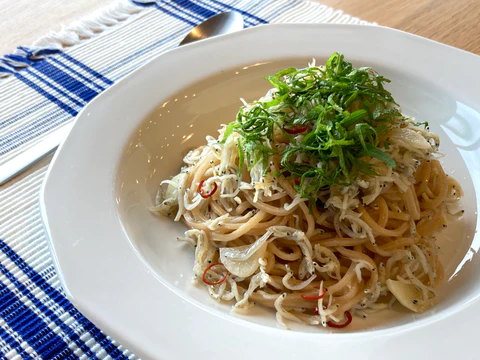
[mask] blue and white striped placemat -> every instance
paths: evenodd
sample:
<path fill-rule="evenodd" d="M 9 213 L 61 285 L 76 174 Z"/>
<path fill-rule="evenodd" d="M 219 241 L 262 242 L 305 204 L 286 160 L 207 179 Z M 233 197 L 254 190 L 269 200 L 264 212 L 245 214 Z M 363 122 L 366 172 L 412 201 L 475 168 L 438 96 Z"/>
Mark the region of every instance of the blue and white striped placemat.
<path fill-rule="evenodd" d="M 65 28 L 61 33 L 48 35 L 29 47 L 19 47 L 14 53 L 0 57 L 0 166 L 10 161 L 71 122 L 82 108 L 98 94 L 156 55 L 177 45 L 193 26 L 218 13 L 228 10 L 234 10 L 242 13 L 247 27 L 274 22 L 317 22 L 367 24 L 367 23 L 321 4 L 299 0 L 176 0 L 152 1 L 121 1 L 89 19 Z M 51 158 L 47 158 L 29 172 L 0 188 L 0 354 L 2 358 L 69 359 L 83 358 L 92 359 L 135 359 L 134 355 L 104 334 L 74 308 L 65 296 L 53 266 L 42 225 L 38 202 L 40 187 Z"/>

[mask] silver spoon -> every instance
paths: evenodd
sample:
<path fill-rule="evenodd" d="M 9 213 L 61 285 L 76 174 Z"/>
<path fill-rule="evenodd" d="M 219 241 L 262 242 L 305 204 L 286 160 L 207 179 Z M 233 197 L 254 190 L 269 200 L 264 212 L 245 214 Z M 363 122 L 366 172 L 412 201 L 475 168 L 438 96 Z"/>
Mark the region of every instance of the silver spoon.
<path fill-rule="evenodd" d="M 48 137 L 6 163 L 0 166 L 0 185 L 4 184 L 16 176 L 27 170 L 35 164 L 56 150 L 59 145 L 67 135 L 73 125 L 65 125 L 53 132 Z M 192 29 L 180 43 L 179 46 L 208 38 L 233 32 L 243 29 L 244 23 L 242 16 L 238 13 L 229 11 L 211 17 Z"/>

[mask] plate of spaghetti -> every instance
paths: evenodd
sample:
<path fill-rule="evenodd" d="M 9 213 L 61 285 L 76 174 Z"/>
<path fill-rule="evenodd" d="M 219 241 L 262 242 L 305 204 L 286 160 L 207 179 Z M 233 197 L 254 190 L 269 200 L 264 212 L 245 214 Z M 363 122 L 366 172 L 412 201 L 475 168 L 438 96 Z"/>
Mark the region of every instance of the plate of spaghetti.
<path fill-rule="evenodd" d="M 194 283 L 202 282 L 213 298 L 224 302 L 233 301 L 234 311 L 246 311 L 256 303 L 274 309 L 279 323 L 287 329 L 286 320 L 307 324 L 343 328 L 352 321 L 352 314 L 366 318 L 367 314 L 390 307 L 397 301 L 412 312 L 423 312 L 433 306 L 444 271 L 438 255 L 436 237 L 447 225 L 448 218 L 458 218 L 465 212 L 457 205 L 463 194 L 461 185 L 445 172 L 440 162 L 440 137 L 431 131 L 427 122 L 421 123 L 403 113 L 384 85 L 390 81 L 370 67 L 355 68 L 340 54 L 334 53 L 324 65 L 316 66 L 314 60 L 306 69 L 286 68 L 266 78 L 274 87 L 258 100 L 242 105 L 235 120 L 220 128 L 218 137 L 208 136 L 205 145 L 190 150 L 184 158 L 181 171 L 171 179 L 163 180 L 152 211 L 184 222 L 189 229 L 179 238 L 195 248 Z"/>
<path fill-rule="evenodd" d="M 422 38 L 382 27 L 284 24 L 263 26 L 179 48 L 157 57 L 99 96 L 81 113 L 69 137 L 56 156 L 43 189 L 42 210 L 59 274 L 70 300 L 101 329 L 143 358 L 184 359 L 226 353 L 233 359 L 249 357 L 285 359 L 295 356 L 335 356 L 338 360 L 376 358 L 377 354 L 387 354 L 392 359 L 402 359 L 413 341 L 419 354 L 442 359 L 473 356 L 474 313 L 480 310 L 479 250 L 477 209 L 480 179 L 480 130 L 478 57 Z M 449 343 L 438 342 L 440 336 L 450 338 Z M 463 64 L 446 71 L 449 63 Z M 240 341 L 246 347 L 236 352 Z"/>

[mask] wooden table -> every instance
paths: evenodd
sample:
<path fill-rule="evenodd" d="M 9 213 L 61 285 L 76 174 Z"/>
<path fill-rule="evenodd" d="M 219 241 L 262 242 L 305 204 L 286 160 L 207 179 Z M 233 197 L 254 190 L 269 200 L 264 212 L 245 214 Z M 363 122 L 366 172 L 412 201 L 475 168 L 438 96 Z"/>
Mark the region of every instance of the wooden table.
<path fill-rule="evenodd" d="M 480 55 L 480 0 L 315 0 L 331 7 L 340 9 L 349 14 L 371 22 L 405 31 L 453 46 Z"/>
<path fill-rule="evenodd" d="M 480 55 L 480 0 L 314 0 L 365 20 L 406 31 L 454 46 Z M 0 54 L 11 52 L 17 45 L 30 45 L 34 40 L 50 31 L 58 31 L 62 24 L 68 24 L 89 14 L 95 10 L 111 4 L 113 0 L 79 0 L 75 1 L 55 0 L 0 0 Z"/>

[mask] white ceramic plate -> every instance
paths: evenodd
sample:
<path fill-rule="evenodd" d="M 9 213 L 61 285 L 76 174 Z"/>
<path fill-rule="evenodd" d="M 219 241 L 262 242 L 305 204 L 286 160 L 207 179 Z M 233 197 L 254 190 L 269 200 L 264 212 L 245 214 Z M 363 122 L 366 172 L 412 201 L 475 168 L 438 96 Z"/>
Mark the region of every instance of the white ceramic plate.
<path fill-rule="evenodd" d="M 477 255 L 480 240 L 476 233 L 480 180 L 480 103 L 480 57 L 412 35 L 386 28 L 338 25 L 298 25 L 263 26 L 179 48 L 157 57 L 99 96 L 82 111 L 71 133 L 56 155 L 44 185 L 41 203 L 57 270 L 67 294 L 76 307 L 109 335 L 144 358 L 183 359 L 221 357 L 227 359 L 263 358 L 280 359 L 326 357 L 342 360 L 387 358 L 391 360 L 412 358 L 473 358 L 478 347 L 476 337 L 480 308 L 480 262 Z M 442 138 L 441 150 L 446 154 L 444 165 L 461 183 L 465 191 L 463 222 L 442 240 L 443 259 L 449 281 L 438 305 L 427 314 L 417 315 L 396 309 L 382 312 L 366 321 L 356 318 L 348 330 L 336 332 L 326 329 L 297 327 L 295 331 L 285 331 L 276 324 L 273 312 L 260 309 L 248 316 L 231 315 L 229 306 L 219 304 L 210 298 L 203 287 L 195 287 L 190 282 L 193 257 L 190 250 L 174 240 L 185 231 L 184 226 L 149 213 L 159 181 L 177 173 L 185 149 L 204 143 L 205 134 L 214 134 L 219 125 L 233 120 L 242 97 L 249 101 L 261 96 L 270 86 L 262 77 L 286 66 L 305 66 L 313 57 L 321 64 L 335 51 L 342 53 L 357 66 L 370 65 L 392 80 L 389 88 L 406 113 L 428 122 Z"/>

